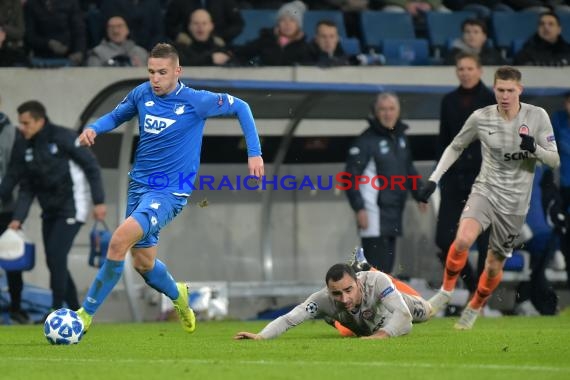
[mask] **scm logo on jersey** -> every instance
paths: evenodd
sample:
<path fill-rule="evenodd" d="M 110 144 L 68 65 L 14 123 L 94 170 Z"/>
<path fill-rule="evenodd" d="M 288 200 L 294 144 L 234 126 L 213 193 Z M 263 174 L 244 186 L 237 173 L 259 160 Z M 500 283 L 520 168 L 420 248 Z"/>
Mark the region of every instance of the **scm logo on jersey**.
<path fill-rule="evenodd" d="M 167 118 L 163 118 L 152 115 L 146 114 L 144 121 L 144 131 L 150 133 L 155 134 L 159 134 L 165 129 L 172 125 L 176 120 L 169 119 Z"/>
<path fill-rule="evenodd" d="M 523 160 L 529 158 L 529 152 L 527 151 L 523 151 L 525 152 L 505 153 L 504 156 L 504 161 L 511 161 Z"/>

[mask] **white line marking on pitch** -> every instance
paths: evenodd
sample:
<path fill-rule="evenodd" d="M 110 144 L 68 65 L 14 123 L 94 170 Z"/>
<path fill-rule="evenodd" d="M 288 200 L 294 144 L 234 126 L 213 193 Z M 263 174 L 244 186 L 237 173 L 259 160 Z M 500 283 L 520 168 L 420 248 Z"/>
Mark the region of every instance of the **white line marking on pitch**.
<path fill-rule="evenodd" d="M 421 363 L 366 362 L 349 362 L 301 361 L 285 361 L 263 360 L 250 361 L 246 360 L 239 360 L 237 361 L 227 361 L 228 364 L 257 365 L 284 365 L 289 366 L 293 365 L 308 366 L 320 365 L 337 366 L 345 366 L 349 365 L 356 366 L 389 367 L 398 367 L 407 368 L 414 367 L 418 368 L 435 369 L 455 368 L 462 369 L 480 369 L 511 371 L 539 371 L 562 372 L 570 372 L 570 367 L 561 367 L 520 365 L 480 364 L 443 364 Z M 168 364 L 186 363 L 193 364 L 223 364 L 224 360 L 216 359 L 116 359 L 103 358 L 99 359 L 93 358 L 49 358 L 27 357 L 0 357 L 0 362 L 20 361 L 25 362 L 67 362 L 96 363 L 100 362 L 105 363 L 138 363 L 157 364 L 161 363 Z"/>

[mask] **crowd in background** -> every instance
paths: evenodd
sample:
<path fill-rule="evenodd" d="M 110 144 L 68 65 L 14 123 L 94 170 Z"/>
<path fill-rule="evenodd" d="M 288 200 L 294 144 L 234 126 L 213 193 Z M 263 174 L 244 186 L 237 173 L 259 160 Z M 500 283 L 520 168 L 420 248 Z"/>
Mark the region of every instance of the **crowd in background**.
<path fill-rule="evenodd" d="M 300 1 L 174 0 L 1 0 L 0 5 L 0 66 L 52 67 L 65 66 L 139 66 L 144 64 L 149 50 L 156 42 L 171 42 L 180 50 L 182 65 L 195 66 L 217 65 L 234 66 L 273 66 L 306 65 L 331 66 L 386 63 L 381 59 L 369 59 L 370 47 L 364 43 L 359 15 L 362 11 L 371 10 L 396 13 L 408 13 L 413 20 L 416 38 L 426 38 L 426 12 L 440 12 L 469 11 L 475 16 L 462 25 L 461 38 L 451 41 L 441 58 L 429 60 L 430 64 L 453 64 L 455 55 L 462 50 L 480 55 L 484 65 L 497 65 L 507 63 L 522 65 L 562 66 L 570 64 L 570 45 L 561 35 L 562 28 L 559 15 L 570 13 L 570 0 L 526 0 L 486 1 L 454 0 L 323 0 L 304 3 Z M 492 12 L 528 12 L 542 13 L 534 35 L 529 38 L 517 53 L 501 51 L 493 43 L 490 19 Z M 273 9 L 276 15 L 274 28 L 261 28 L 256 39 L 236 42 L 246 25 L 241 11 L 250 9 Z M 308 30 L 303 24 L 303 15 L 308 10 L 332 10 L 342 12 L 343 26 L 325 18 L 317 26 L 317 30 Z M 358 49 L 345 49 L 339 30 L 346 31 L 346 37 L 357 41 Z M 431 56 L 437 55 L 431 45 Z M 380 46 L 374 53 L 382 54 Z"/>

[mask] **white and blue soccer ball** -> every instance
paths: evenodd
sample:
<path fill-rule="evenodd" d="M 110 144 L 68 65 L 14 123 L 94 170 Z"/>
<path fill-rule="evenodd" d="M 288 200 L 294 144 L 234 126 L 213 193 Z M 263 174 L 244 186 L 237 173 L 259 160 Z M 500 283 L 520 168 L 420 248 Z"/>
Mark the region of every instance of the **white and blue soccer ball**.
<path fill-rule="evenodd" d="M 82 339 L 84 332 L 84 326 L 82 321 L 75 311 L 65 308 L 61 308 L 49 314 L 44 324 L 44 334 L 50 344 L 63 345 L 77 344 Z"/>

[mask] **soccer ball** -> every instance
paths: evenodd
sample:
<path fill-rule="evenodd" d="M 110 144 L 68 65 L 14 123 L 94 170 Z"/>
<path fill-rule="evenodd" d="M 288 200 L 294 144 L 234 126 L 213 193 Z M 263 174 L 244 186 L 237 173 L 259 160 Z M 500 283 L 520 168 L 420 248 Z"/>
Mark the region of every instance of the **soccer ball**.
<path fill-rule="evenodd" d="M 49 314 L 44 324 L 44 334 L 50 344 L 63 345 L 78 344 L 82 337 L 84 332 L 84 326 L 82 321 L 75 311 L 64 308 L 55 311 Z"/>

